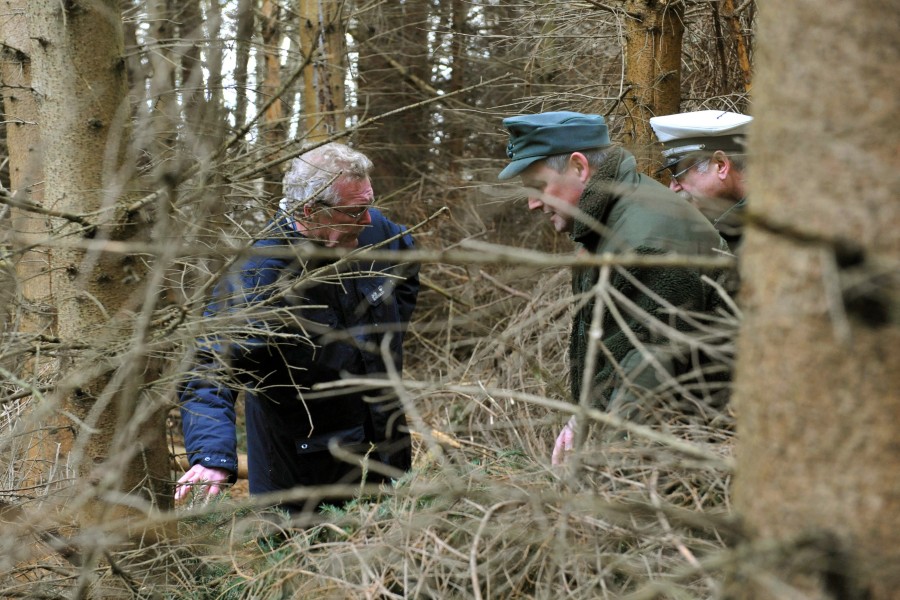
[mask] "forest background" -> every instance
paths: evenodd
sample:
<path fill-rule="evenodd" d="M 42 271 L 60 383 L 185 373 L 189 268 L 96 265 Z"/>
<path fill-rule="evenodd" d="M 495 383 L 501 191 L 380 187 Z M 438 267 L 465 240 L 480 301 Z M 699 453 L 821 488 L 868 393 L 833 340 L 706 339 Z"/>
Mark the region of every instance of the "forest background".
<path fill-rule="evenodd" d="M 900 360 L 900 225 L 897 109 L 898 53 L 895 1 L 813 2 L 698 1 L 284 0 L 1 0 L 2 118 L 2 376 L 0 592 L 4 597 L 339 598 L 657 598 L 747 597 L 892 598 L 900 586 L 900 492 L 895 484 L 900 467 Z M 216 325 L 199 318 L 209 290 L 278 208 L 282 168 L 304 146 L 334 139 L 351 144 L 374 158 L 377 205 L 398 222 L 416 227 L 424 288 L 409 336 L 406 371 L 393 381 L 409 412 L 416 441 L 415 471 L 388 488 L 338 490 L 355 501 L 297 524 L 263 511 L 237 487 L 220 503 L 172 506 L 171 486 L 184 467 L 174 390 L 197 335 Z M 573 246 L 524 209 L 523 190 L 495 181 L 506 159 L 502 117 L 550 109 L 604 114 L 614 136 L 652 173 L 657 152 L 647 120 L 653 115 L 708 108 L 754 114 L 750 143 L 751 220 L 741 258 L 742 294 L 715 324 L 728 340 L 720 349 L 737 369 L 732 403 L 725 412 L 662 415 L 654 428 L 632 427 L 628 439 L 584 441 L 586 451 L 564 471 L 548 466 L 551 441 L 572 412 L 601 425 L 609 417 L 568 403 L 566 350 Z"/>

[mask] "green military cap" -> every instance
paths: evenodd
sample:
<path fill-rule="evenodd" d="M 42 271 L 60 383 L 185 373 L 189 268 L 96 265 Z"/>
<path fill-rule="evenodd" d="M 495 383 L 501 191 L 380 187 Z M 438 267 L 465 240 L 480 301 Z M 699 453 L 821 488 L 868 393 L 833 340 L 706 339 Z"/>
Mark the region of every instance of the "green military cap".
<path fill-rule="evenodd" d="M 554 155 L 598 148 L 610 145 L 608 129 L 603 116 L 565 111 L 559 111 L 527 115 L 518 115 L 503 119 L 503 124 L 509 133 L 509 142 L 507 148 L 507 155 L 511 162 L 497 177 L 501 180 L 507 180 L 518 175 L 533 163 Z"/>

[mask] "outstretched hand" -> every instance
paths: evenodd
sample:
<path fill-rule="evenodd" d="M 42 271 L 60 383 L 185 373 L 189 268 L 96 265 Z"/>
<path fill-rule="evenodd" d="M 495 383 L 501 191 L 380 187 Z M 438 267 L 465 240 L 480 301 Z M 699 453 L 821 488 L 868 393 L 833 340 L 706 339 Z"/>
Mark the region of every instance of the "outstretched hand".
<path fill-rule="evenodd" d="M 556 439 L 553 449 L 551 459 L 551 463 L 555 466 L 564 464 L 568 455 L 574 448 L 574 443 L 576 423 L 575 416 L 572 416 L 563 428 Z"/>
<path fill-rule="evenodd" d="M 216 468 L 209 468 L 198 464 L 192 467 L 178 480 L 175 492 L 175 500 L 178 501 L 186 497 L 192 491 L 196 495 L 208 498 L 219 494 L 229 479 L 231 474 L 227 470 Z"/>

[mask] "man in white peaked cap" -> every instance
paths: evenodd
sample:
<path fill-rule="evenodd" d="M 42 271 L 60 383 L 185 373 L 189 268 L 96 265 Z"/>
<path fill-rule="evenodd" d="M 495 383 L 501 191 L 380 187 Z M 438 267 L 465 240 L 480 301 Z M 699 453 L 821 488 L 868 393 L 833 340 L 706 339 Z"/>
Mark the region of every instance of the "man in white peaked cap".
<path fill-rule="evenodd" d="M 715 110 L 705 110 L 654 117 L 649 121 L 663 147 L 664 170 L 670 171 L 670 189 L 689 195 L 692 203 L 706 215 L 735 252 L 740 244 L 743 226 L 743 211 L 746 204 L 745 171 L 745 137 L 747 128 L 754 118 L 738 113 Z"/>

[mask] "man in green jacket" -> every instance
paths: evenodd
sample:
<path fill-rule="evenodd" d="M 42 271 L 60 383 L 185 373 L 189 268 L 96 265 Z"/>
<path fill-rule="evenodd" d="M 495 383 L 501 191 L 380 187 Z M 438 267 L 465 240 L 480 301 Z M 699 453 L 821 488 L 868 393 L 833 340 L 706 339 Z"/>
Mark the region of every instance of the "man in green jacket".
<path fill-rule="evenodd" d="M 627 151 L 611 145 L 604 117 L 565 111 L 508 117 L 503 122 L 510 135 L 507 153 L 512 162 L 498 175 L 502 181 L 519 176 L 528 190 L 528 209 L 545 213 L 558 233 L 567 233 L 585 251 L 596 254 L 613 253 L 652 258 L 672 254 L 693 258 L 727 251 L 727 245 L 702 213 L 659 183 L 637 171 L 635 158 Z M 708 356 L 708 349 L 696 335 L 704 316 L 717 311 L 718 291 L 702 279 L 705 274 L 715 279 L 719 274 L 688 265 L 670 267 L 640 266 L 615 267 L 602 277 L 600 268 L 574 268 L 572 282 L 576 305 L 570 340 L 570 381 L 573 401 L 604 409 L 624 418 L 642 420 L 660 396 L 697 405 L 712 397 L 711 382 L 684 379 L 685 374 L 699 372 L 696 356 Z M 552 456 L 553 465 L 562 463 L 574 444 L 574 417 L 557 437 Z M 601 315 L 601 323 L 592 326 L 593 314 Z M 592 337 L 601 343 L 594 349 L 588 347 Z M 597 298 L 604 304 L 594 313 Z"/>

